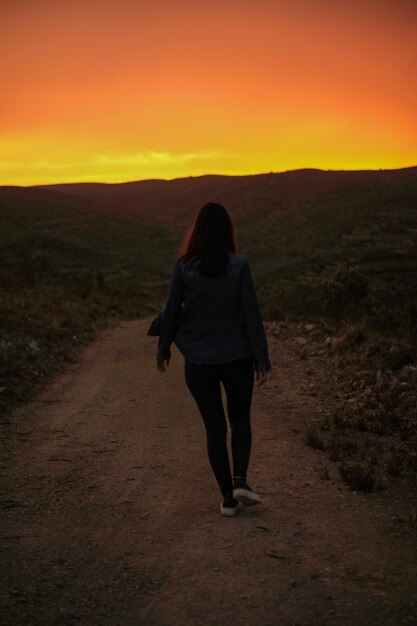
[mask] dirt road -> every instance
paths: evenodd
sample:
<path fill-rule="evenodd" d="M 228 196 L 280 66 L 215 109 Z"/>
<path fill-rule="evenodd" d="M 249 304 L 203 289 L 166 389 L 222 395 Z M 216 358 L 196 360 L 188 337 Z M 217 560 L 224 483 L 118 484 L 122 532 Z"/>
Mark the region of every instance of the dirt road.
<path fill-rule="evenodd" d="M 271 339 L 273 373 L 267 385 L 255 391 L 253 410 L 254 443 L 249 479 L 263 497 L 264 504 L 230 519 L 219 516 L 220 498 L 206 458 L 203 426 L 183 379 L 183 359 L 175 349 L 170 369 L 162 376 L 154 366 L 155 340 L 145 336 L 148 320 L 126 322 L 102 332 L 82 353 L 78 363 L 67 368 L 35 401 L 15 412 L 2 427 L 3 456 L 1 462 L 4 477 L 1 500 L 2 625 L 201 626 L 228 624 L 285 626 L 417 624 L 417 568 L 415 533 L 396 532 L 389 501 L 380 495 L 357 494 L 347 488 L 322 453 L 305 445 L 303 429 L 306 418 L 320 400 L 297 392 L 305 377 L 305 364 L 287 347 Z"/>

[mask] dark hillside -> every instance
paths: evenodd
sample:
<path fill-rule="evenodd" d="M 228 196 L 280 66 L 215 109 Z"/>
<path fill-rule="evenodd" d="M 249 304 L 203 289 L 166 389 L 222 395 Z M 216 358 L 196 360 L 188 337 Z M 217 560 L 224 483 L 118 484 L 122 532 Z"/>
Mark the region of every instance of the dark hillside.
<path fill-rule="evenodd" d="M 25 230 L 22 220 L 40 218 L 43 211 L 58 215 L 60 222 L 85 214 L 105 215 L 104 227 L 86 217 L 84 233 L 93 227 L 97 230 L 112 226 L 113 220 L 131 221 L 153 228 L 163 227 L 172 232 L 171 253 L 199 207 L 210 199 L 224 203 L 235 219 L 240 250 L 249 256 L 260 288 L 263 307 L 268 318 L 288 313 L 323 313 L 323 284 L 329 281 L 340 266 L 358 266 L 369 281 L 369 296 L 366 301 L 371 316 L 390 317 L 386 307 L 409 298 L 417 289 L 417 167 L 396 170 L 332 171 L 309 169 L 249 176 L 221 176 L 211 175 L 170 180 L 150 180 L 119 184 L 68 184 L 26 188 L 0 188 L 0 202 L 8 207 L 4 219 L 11 210 L 14 224 Z"/>
<path fill-rule="evenodd" d="M 417 167 L 398 170 L 362 171 L 328 171 L 309 169 L 249 176 L 223 176 L 211 175 L 170 180 L 151 180 L 117 184 L 100 184 L 90 183 L 53 185 L 36 188 L 59 192 L 111 206 L 116 210 L 128 211 L 133 214 L 183 223 L 189 219 L 201 205 L 210 200 L 223 202 L 237 218 L 264 208 L 274 211 L 287 210 L 297 213 L 325 206 L 337 208 L 337 202 L 347 206 L 367 198 L 395 204 L 399 201 L 417 206 Z"/>
<path fill-rule="evenodd" d="M 165 181 L 155 180 L 113 185 L 81 184 L 21 188 L 0 186 L 0 315 L 3 332 L 0 370 L 1 404 L 6 407 L 23 397 L 21 389 L 38 383 L 111 316 L 131 319 L 162 308 L 177 244 L 199 206 L 211 199 L 224 203 L 235 219 L 239 249 L 251 263 L 264 316 L 269 320 L 298 314 L 308 318 L 366 320 L 368 325 L 383 332 L 403 334 L 414 341 L 417 327 L 417 168 L 387 171 L 337 171 L 303 170 L 243 177 L 206 176 Z"/>
<path fill-rule="evenodd" d="M 75 360 L 80 345 L 90 340 L 103 325 L 107 325 L 112 319 L 141 317 L 157 309 L 165 296 L 168 270 L 171 264 L 175 236 L 164 227 L 144 225 L 137 219 L 123 217 L 97 201 L 79 198 L 55 191 L 26 188 L 0 188 L 0 413 L 25 400 L 68 361 Z"/>

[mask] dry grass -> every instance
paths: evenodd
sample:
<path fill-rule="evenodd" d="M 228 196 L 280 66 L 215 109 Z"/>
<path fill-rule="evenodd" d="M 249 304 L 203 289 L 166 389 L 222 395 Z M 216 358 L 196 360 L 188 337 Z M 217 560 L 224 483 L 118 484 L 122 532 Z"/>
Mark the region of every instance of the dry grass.
<path fill-rule="evenodd" d="M 115 319 L 140 317 L 158 309 L 161 305 L 167 289 L 174 241 L 172 234 L 136 222 L 112 219 L 93 214 L 69 214 L 57 207 L 31 206 L 16 207 L 7 205 L 0 207 L 0 318 L 2 331 L 0 338 L 0 413 L 7 413 L 11 408 L 28 399 L 57 371 L 67 362 L 73 362 L 80 347 L 94 337 L 98 330 Z"/>
<path fill-rule="evenodd" d="M 384 487 L 390 481 L 404 477 L 414 478 L 417 471 L 417 346 L 403 338 L 378 334 L 362 321 L 357 326 L 350 322 L 329 334 L 329 327 L 322 327 L 322 334 L 312 347 L 310 335 L 306 334 L 307 344 L 303 349 L 303 357 L 307 359 L 312 369 L 329 373 L 317 383 L 319 397 L 327 408 L 321 419 L 306 428 L 306 442 L 314 448 L 324 450 L 330 459 L 338 464 L 341 478 L 353 488 L 368 491 Z M 317 355 L 318 340 L 327 347 L 326 353 Z"/>

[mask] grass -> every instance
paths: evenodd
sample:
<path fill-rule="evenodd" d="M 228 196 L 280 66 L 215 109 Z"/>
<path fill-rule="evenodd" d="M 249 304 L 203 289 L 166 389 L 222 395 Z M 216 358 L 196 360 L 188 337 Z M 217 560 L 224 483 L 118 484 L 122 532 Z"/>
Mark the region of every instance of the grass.
<path fill-rule="evenodd" d="M 304 211 L 301 216 L 280 211 L 272 205 L 263 209 L 260 214 L 246 217 L 238 226 L 238 235 L 242 250 L 246 253 L 253 267 L 262 306 L 266 319 L 276 319 L 285 315 L 320 316 L 327 313 L 323 293 L 323 285 L 332 278 L 338 267 L 357 267 L 369 283 L 369 292 L 361 307 L 352 311 L 351 315 L 368 313 L 369 321 L 376 328 L 392 330 L 399 315 L 395 308 L 404 306 L 417 291 L 417 208 L 412 205 L 395 207 L 385 204 L 386 198 L 378 202 L 374 198 L 371 204 L 364 203 L 349 206 L 347 199 L 342 207 L 335 206 L 332 210 L 321 207 L 318 201 L 310 207 L 311 213 Z"/>
<path fill-rule="evenodd" d="M 306 348 L 310 370 L 326 372 L 317 383 L 325 409 L 320 416 L 306 426 L 306 442 L 313 448 L 324 451 L 331 461 L 338 465 L 341 478 L 353 489 L 368 491 L 384 488 L 389 484 L 402 479 L 413 482 L 417 468 L 417 409 L 415 400 L 417 396 L 417 347 L 402 338 L 373 331 L 363 321 L 360 325 L 348 322 L 335 333 L 330 335 L 328 326 L 322 329 L 320 339 L 316 336 L 316 344 Z M 326 346 L 327 353 L 317 352 L 317 345 Z"/>
<path fill-rule="evenodd" d="M 131 319 L 149 314 L 159 308 L 165 296 L 176 238 L 164 228 L 153 228 L 138 221 L 106 216 L 86 211 L 75 213 L 55 206 L 2 204 L 0 214 L 0 320 L 2 331 L 0 338 L 0 411 L 4 413 L 32 396 L 54 372 L 58 371 L 64 363 L 74 361 L 79 347 L 93 338 L 99 329 L 107 325 L 113 319 Z"/>

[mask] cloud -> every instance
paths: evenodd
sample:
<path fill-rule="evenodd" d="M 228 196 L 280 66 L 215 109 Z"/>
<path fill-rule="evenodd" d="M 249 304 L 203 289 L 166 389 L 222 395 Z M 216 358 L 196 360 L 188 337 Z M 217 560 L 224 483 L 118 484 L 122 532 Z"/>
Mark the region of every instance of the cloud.
<path fill-rule="evenodd" d="M 215 159 L 224 154 L 221 150 L 201 150 L 200 151 L 187 153 L 175 153 L 154 151 L 150 151 L 141 153 L 114 155 L 98 155 L 94 163 L 105 164 L 109 163 L 123 165 L 127 164 L 131 165 L 136 164 L 182 164 L 202 160 L 208 160 Z"/>
<path fill-rule="evenodd" d="M 91 160 L 84 161 L 70 162 L 49 161 L 45 160 L 32 162 L 12 161 L 0 161 L 0 169 L 7 170 L 25 168 L 31 168 L 39 170 L 65 170 L 69 168 L 80 167 L 84 168 L 101 166 L 102 167 L 114 166 L 153 165 L 168 165 L 185 164 L 194 162 L 218 159 L 219 157 L 224 156 L 224 152 L 219 150 L 200 150 L 200 151 L 185 153 L 178 153 L 151 151 L 129 154 L 100 154 L 93 156 Z"/>
<path fill-rule="evenodd" d="M 132 180 L 142 180 L 152 178 L 162 178 L 169 179 L 192 175 L 200 175 L 216 172 L 223 169 L 218 163 L 233 161 L 233 153 L 220 150 L 200 150 L 193 152 L 175 152 L 153 150 L 141 152 L 105 153 L 93 153 L 82 160 L 78 160 L 51 150 L 47 158 L 39 159 L 19 156 L 14 160 L 7 158 L 0 161 L 0 185 L 10 184 L 27 185 L 72 182 L 124 182 Z"/>

